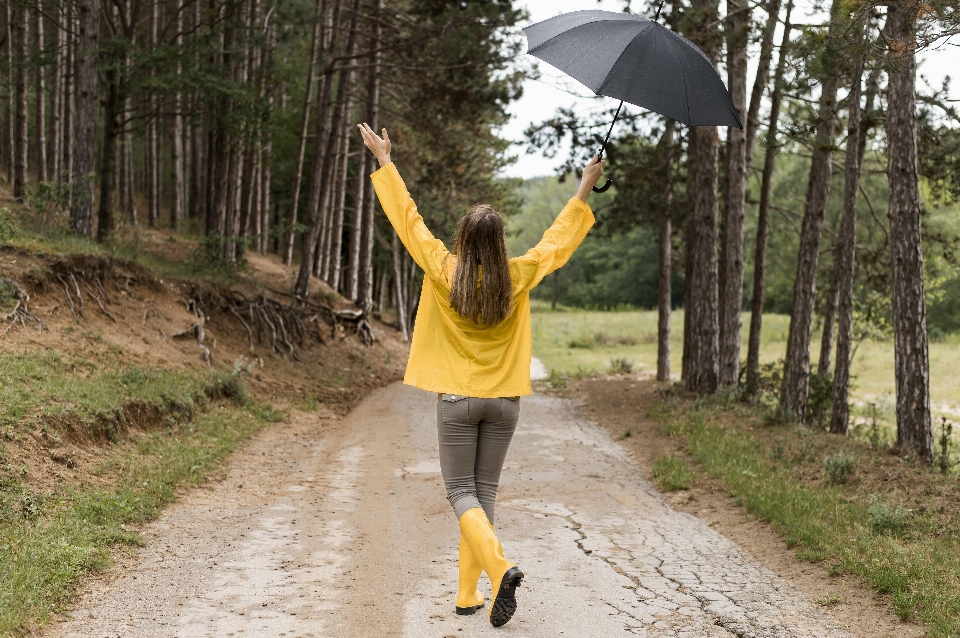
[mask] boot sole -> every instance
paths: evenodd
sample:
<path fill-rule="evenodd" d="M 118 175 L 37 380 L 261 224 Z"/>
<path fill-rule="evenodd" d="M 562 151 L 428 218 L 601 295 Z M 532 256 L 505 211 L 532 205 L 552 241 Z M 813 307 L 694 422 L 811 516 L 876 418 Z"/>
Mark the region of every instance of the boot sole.
<path fill-rule="evenodd" d="M 475 612 L 483 607 L 482 603 L 481 605 L 472 606 L 466 607 L 455 607 L 455 611 L 457 615 L 465 616 L 468 615 L 473 615 Z"/>
<path fill-rule="evenodd" d="M 517 609 L 517 603 L 515 595 L 516 589 L 521 583 L 524 575 L 517 567 L 513 567 L 505 573 L 500 586 L 499 591 L 492 605 L 490 619 L 491 624 L 495 627 L 499 627 L 505 625 L 513 616 Z"/>

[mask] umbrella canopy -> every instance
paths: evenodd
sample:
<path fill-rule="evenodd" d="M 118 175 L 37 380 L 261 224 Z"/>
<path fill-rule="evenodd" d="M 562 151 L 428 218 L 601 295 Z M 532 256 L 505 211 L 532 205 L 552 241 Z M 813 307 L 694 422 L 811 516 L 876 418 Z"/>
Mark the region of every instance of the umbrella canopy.
<path fill-rule="evenodd" d="M 743 127 L 727 91 L 713 64 L 696 45 L 654 21 L 634 15 L 596 10 L 584 10 L 560 15 L 525 28 L 529 53 L 577 80 L 599 95 L 615 98 L 664 115 L 689 126 L 707 125 Z"/>

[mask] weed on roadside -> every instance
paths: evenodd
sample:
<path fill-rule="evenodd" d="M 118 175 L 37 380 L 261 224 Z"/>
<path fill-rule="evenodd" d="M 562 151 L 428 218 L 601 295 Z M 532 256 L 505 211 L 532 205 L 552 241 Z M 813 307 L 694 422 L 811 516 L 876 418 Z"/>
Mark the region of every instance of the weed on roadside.
<path fill-rule="evenodd" d="M 855 459 L 849 455 L 841 452 L 834 455 L 825 457 L 823 463 L 828 479 L 833 484 L 838 485 L 847 483 L 854 472 L 855 466 Z"/>
<path fill-rule="evenodd" d="M 853 574 L 877 592 L 887 595 L 900 619 L 914 619 L 926 626 L 931 637 L 944 638 L 960 635 L 960 527 L 955 516 L 960 502 L 960 486 L 952 475 L 943 476 L 937 467 L 924 467 L 883 451 L 882 438 L 874 452 L 868 437 L 843 439 L 800 425 L 770 424 L 767 409 L 725 408 L 723 400 L 714 398 L 696 401 L 669 399 L 650 412 L 663 433 L 677 436 L 695 464 L 708 477 L 720 480 L 737 502 L 761 521 L 768 521 L 800 559 L 820 563 L 832 575 Z M 828 595 L 819 603 L 826 606 L 834 605 L 842 594 Z M 667 473 L 665 461 L 659 472 Z"/>
<path fill-rule="evenodd" d="M 634 370 L 634 364 L 631 360 L 624 358 L 615 358 L 610 361 L 609 372 L 612 374 L 631 374 Z"/>
<path fill-rule="evenodd" d="M 651 474 L 659 489 L 665 492 L 689 489 L 693 478 L 693 473 L 683 460 L 672 455 L 668 456 L 661 456 L 654 461 Z"/>

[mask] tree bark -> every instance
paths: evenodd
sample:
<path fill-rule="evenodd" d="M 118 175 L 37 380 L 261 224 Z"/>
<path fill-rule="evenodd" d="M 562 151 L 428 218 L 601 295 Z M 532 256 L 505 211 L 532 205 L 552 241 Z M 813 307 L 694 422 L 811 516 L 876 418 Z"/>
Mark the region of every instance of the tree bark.
<path fill-rule="evenodd" d="M 176 51 L 177 60 L 176 64 L 177 84 L 173 92 L 172 101 L 173 113 L 171 131 L 171 226 L 176 231 L 180 230 L 184 214 L 185 186 L 183 137 L 182 95 L 179 86 L 179 77 L 182 73 L 181 53 L 183 41 L 182 35 L 183 27 L 183 0 L 176 0 L 174 4 L 176 34 L 174 40 Z"/>
<path fill-rule="evenodd" d="M 66 34 L 65 43 L 65 50 L 66 62 L 64 70 L 63 113 L 63 129 L 61 181 L 72 182 L 74 178 L 74 140 L 76 93 L 76 51 L 77 43 L 76 38 Z M 64 13 L 63 17 L 65 24 L 72 24 L 76 32 L 79 20 L 72 17 L 68 9 L 64 7 Z M 72 207 L 73 203 L 73 186 L 69 192 L 69 197 Z"/>
<path fill-rule="evenodd" d="M 818 363 L 817 374 L 821 376 L 828 376 L 830 372 L 834 331 L 838 299 L 838 284 L 837 278 L 839 274 L 835 262 L 833 273 L 831 277 L 831 285 L 827 295 L 826 306 L 824 310 L 824 319 Z M 835 254 L 839 249 L 839 238 L 834 250 Z"/>
<path fill-rule="evenodd" d="M 103 147 L 100 169 L 100 197 L 98 215 L 97 240 L 102 242 L 110 238 L 114 231 L 115 222 L 114 215 L 114 185 L 116 154 L 115 146 L 117 135 L 117 116 L 121 108 L 122 100 L 120 93 L 120 85 L 122 81 L 118 76 L 118 70 L 112 66 L 106 70 L 105 75 L 107 91 L 104 104 Z"/>
<path fill-rule="evenodd" d="M 681 367 L 681 381 L 685 383 L 690 373 L 693 350 L 693 342 L 691 336 L 691 324 L 688 314 L 691 304 L 690 294 L 692 277 L 693 254 L 695 250 L 695 235 L 693 231 L 693 218 L 686 220 L 683 230 L 684 236 L 684 282 L 683 303 L 684 313 L 683 336 Z M 688 137 L 688 163 L 690 156 L 690 143 Z"/>
<path fill-rule="evenodd" d="M 326 194 L 327 177 L 332 154 L 330 146 L 335 142 L 335 123 L 332 117 L 328 117 L 332 80 L 335 70 L 331 61 L 325 70 L 325 78 L 318 98 L 316 135 L 309 187 L 309 194 L 306 215 L 306 226 L 301 243 L 301 261 L 295 288 L 295 295 L 304 299 L 308 296 L 310 276 L 316 264 L 318 244 L 323 223 L 322 212 L 323 199 Z M 330 55 L 337 50 L 337 46 L 342 0 L 336 0 L 333 9 L 331 28 Z"/>
<path fill-rule="evenodd" d="M 35 81 L 35 100 L 36 106 L 35 113 L 36 121 L 37 177 L 39 183 L 48 181 L 46 95 L 46 65 L 42 62 L 45 55 L 43 12 L 42 0 L 35 0 L 34 21 L 35 49 L 37 59 Z"/>
<path fill-rule="evenodd" d="M 371 186 L 364 190 L 362 203 L 363 231 L 361 238 L 360 265 L 358 271 L 358 286 L 357 301 L 361 308 L 369 314 L 372 310 L 373 302 L 374 273 L 373 269 L 375 196 Z M 374 131 L 379 129 L 379 101 L 381 52 L 378 50 L 382 32 L 382 26 L 379 17 L 385 6 L 385 0 L 377 0 L 376 10 L 374 14 L 375 26 L 370 48 L 376 52 L 372 56 L 368 79 L 366 113 L 366 121 Z M 368 158 L 368 162 L 373 162 Z"/>
<path fill-rule="evenodd" d="M 407 307 L 405 291 L 403 255 L 399 247 L 400 243 L 396 232 L 391 230 L 391 257 L 393 269 L 393 277 L 395 288 L 396 308 L 399 328 L 404 342 L 409 341 L 409 330 L 407 324 Z"/>
<path fill-rule="evenodd" d="M 690 129 L 688 193 L 693 206 L 691 225 L 693 248 L 691 265 L 689 306 L 685 311 L 685 321 L 689 321 L 690 355 L 686 386 L 689 391 L 699 394 L 710 394 L 716 391 L 719 379 L 719 323 L 717 231 L 718 227 L 718 162 L 719 140 L 716 127 L 700 126 Z M 712 63 L 716 63 L 718 46 L 714 32 L 705 26 L 717 18 L 717 0 L 695 0 L 692 4 L 698 23 L 693 26 L 691 37 Z"/>
<path fill-rule="evenodd" d="M 294 174 L 291 207 L 287 223 L 287 231 L 285 235 L 284 254 L 283 264 L 287 266 L 292 264 L 295 239 L 295 228 L 297 221 L 304 160 L 309 127 L 310 104 L 313 99 L 313 88 L 320 47 L 321 22 L 323 18 L 322 0 L 317 0 L 315 11 L 315 21 L 311 49 L 311 54 L 306 81 L 303 110 L 297 159 Z"/>
<path fill-rule="evenodd" d="M 775 159 L 779 149 L 777 140 L 778 124 L 783 92 L 783 80 L 789 52 L 793 0 L 788 0 L 784 22 L 784 30 L 780 46 L 779 58 L 774 78 L 770 113 L 767 132 L 765 155 L 762 175 L 754 259 L 754 273 L 751 304 L 751 317 L 749 330 L 746 385 L 746 395 L 753 398 L 757 395 L 759 384 L 759 355 L 765 287 L 765 270 L 770 204 L 770 196 Z"/>
<path fill-rule="evenodd" d="M 805 422 L 806 405 L 809 392 L 810 357 L 809 352 L 813 321 L 816 280 L 824 216 L 830 191 L 834 140 L 834 126 L 840 59 L 839 42 L 845 23 L 841 15 L 842 0 L 833 0 L 829 27 L 821 59 L 821 89 L 815 139 L 813 145 L 804 217 L 801 231 L 782 391 L 779 405 L 782 414 L 801 423 Z"/>
<path fill-rule="evenodd" d="M 14 15 L 14 32 L 16 51 L 15 65 L 16 69 L 16 106 L 13 196 L 15 200 L 22 200 L 26 197 L 28 184 L 27 180 L 28 166 L 28 91 L 27 82 L 28 36 L 29 27 L 28 11 L 25 4 L 15 8 Z"/>
<path fill-rule="evenodd" d="M 726 212 L 723 237 L 723 272 L 720 280 L 724 288 L 719 291 L 719 350 L 718 381 L 721 386 L 735 388 L 739 381 L 741 316 L 743 301 L 743 286 L 744 224 L 748 158 L 745 130 L 729 126 L 726 159 Z M 728 88 L 732 101 L 742 120 L 746 119 L 747 44 L 749 39 L 750 15 L 748 0 L 727 0 L 728 26 Z"/>
<path fill-rule="evenodd" d="M 662 140 L 664 160 L 666 164 L 665 201 L 665 209 L 662 214 L 658 231 L 658 348 L 656 377 L 658 381 L 670 381 L 670 324 L 672 304 L 671 284 L 672 246 L 671 212 L 673 196 L 673 167 L 675 122 L 668 118 Z"/>
<path fill-rule="evenodd" d="M 15 132 L 14 121 L 16 116 L 15 97 L 15 70 L 13 50 L 14 49 L 13 24 L 14 15 L 10 2 L 4 2 L 5 16 L 5 28 L 4 32 L 7 73 L 7 91 L 5 103 L 6 112 L 5 125 L 2 132 L 5 149 L 2 154 L 7 173 L 7 183 L 12 185 L 14 172 L 15 156 Z"/>
<path fill-rule="evenodd" d="M 55 34 L 53 38 L 54 50 L 54 60 L 53 75 L 51 83 L 51 136 L 49 140 L 48 159 L 48 178 L 59 183 L 62 179 L 61 168 L 63 126 L 62 115 L 63 87 L 64 79 L 64 66 L 65 30 L 59 26 L 55 25 Z M 58 20 L 62 21 L 65 15 L 64 8 L 61 4 L 57 9 Z"/>
<path fill-rule="evenodd" d="M 94 64 L 98 48 L 99 0 L 77 0 L 75 6 L 78 17 L 78 33 L 76 45 L 76 79 L 76 113 L 73 138 L 72 171 L 73 192 L 71 214 L 71 228 L 75 233 L 89 237 L 93 231 L 93 211 L 94 203 L 93 180 L 95 165 L 94 149 L 96 141 L 95 132 L 97 101 L 97 76 Z"/>
<path fill-rule="evenodd" d="M 932 461 L 933 451 L 930 406 L 928 345 L 921 242 L 921 216 L 918 177 L 916 127 L 916 22 L 923 5 L 915 0 L 898 0 L 888 4 L 890 43 L 886 64 L 888 75 L 888 101 L 886 127 L 888 144 L 889 210 L 891 251 L 893 325 L 895 341 L 896 400 L 897 406 L 897 443 L 900 448 L 916 455 L 924 464 Z"/>
<path fill-rule="evenodd" d="M 148 221 L 150 227 L 158 227 L 160 214 L 160 153 L 159 126 L 159 108 L 158 99 L 152 88 L 149 100 L 149 110 L 147 124 L 147 187 Z M 159 20 L 159 2 L 151 2 L 150 35 L 149 46 L 152 50 L 158 46 Z"/>
<path fill-rule="evenodd" d="M 356 182 L 353 204 L 352 224 L 348 249 L 347 266 L 345 274 L 344 291 L 344 296 L 353 301 L 358 301 L 358 292 L 361 246 L 364 226 L 363 209 L 364 194 L 368 177 L 368 163 L 372 158 L 372 154 L 361 148 L 358 159 Z"/>
<path fill-rule="evenodd" d="M 832 433 L 847 434 L 849 416 L 848 393 L 852 331 L 852 311 L 855 257 L 857 213 L 856 207 L 861 161 L 860 153 L 861 117 L 860 103 L 864 56 L 865 38 L 859 36 L 854 57 L 850 91 L 848 97 L 848 121 L 845 157 L 845 177 L 843 209 L 835 253 L 833 278 L 837 295 L 838 332 L 837 341 L 837 355 L 832 394 L 832 407 L 829 429 Z M 862 32 L 867 31 L 862 23 L 857 28 Z M 826 373 L 822 370 L 817 370 L 821 375 Z"/>
<path fill-rule="evenodd" d="M 759 113 L 764 94 L 769 82 L 769 74 L 773 51 L 775 31 L 778 23 L 781 4 L 780 0 L 770 0 L 766 8 L 768 15 L 762 34 L 756 77 L 752 88 L 751 95 L 746 121 L 746 151 L 747 167 L 751 164 L 757 132 L 759 128 Z"/>

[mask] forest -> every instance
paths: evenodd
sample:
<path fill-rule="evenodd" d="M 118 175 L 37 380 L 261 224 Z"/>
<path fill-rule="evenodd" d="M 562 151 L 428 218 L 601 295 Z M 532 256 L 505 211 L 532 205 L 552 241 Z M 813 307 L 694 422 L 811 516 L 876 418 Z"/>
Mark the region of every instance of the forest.
<path fill-rule="evenodd" d="M 246 253 L 272 254 L 300 268 L 291 302 L 305 299 L 315 276 L 371 314 L 392 305 L 405 338 L 415 320 L 419 273 L 380 214 L 367 176 L 376 168 L 354 132 L 357 121 L 388 128 L 397 144 L 396 160 L 430 228 L 446 239 L 466 206 L 483 200 L 512 218 L 513 243 L 527 240 L 541 208 L 532 201 L 561 203 L 553 178 L 521 183 L 501 176 L 512 158 L 499 131 L 532 68 L 522 64 L 524 9 L 508 0 L 419 1 L 348 0 L 7 0 L 0 15 L 0 166 L 17 204 L 2 213 L 17 232 L 76 237 L 121 251 L 137 241 L 139 228 L 160 228 L 198 241 L 195 260 L 220 273 L 243 267 Z M 917 53 L 960 32 L 960 10 L 952 0 L 834 1 L 817 6 L 826 18 L 818 23 L 790 0 L 691 0 L 662 6 L 664 24 L 695 42 L 721 72 L 745 129 L 685 128 L 651 114 L 630 115 L 609 143 L 607 157 L 616 189 L 592 202 L 601 223 L 578 257 L 538 293 L 561 303 L 603 308 L 625 305 L 660 308 L 658 378 L 669 379 L 669 309 L 684 307 L 682 381 L 698 395 L 730 390 L 749 398 L 757 393 L 759 338 L 764 308 L 792 315 L 778 404 L 782 418 L 805 422 L 812 375 L 829 380 L 832 389 L 830 431 L 847 432 L 850 356 L 861 334 L 881 335 L 896 342 L 898 446 L 925 462 L 932 460 L 928 340 L 960 329 L 957 200 L 960 195 L 960 117 L 946 86 L 932 87 L 917 80 Z M 555 153 L 568 141 L 572 152 L 562 172 L 568 176 L 597 150 L 611 113 L 585 118 L 564 110 L 527 130 L 527 144 L 538 152 Z M 750 308 L 748 352 L 740 349 L 741 309 Z M 660 3 L 636 3 L 624 10 L 653 17 Z M 758 68 L 748 84 L 748 50 Z M 811 344 L 815 326 L 821 327 L 822 344 Z"/>
<path fill-rule="evenodd" d="M 596 203 L 600 232 L 540 296 L 551 301 L 598 308 L 655 307 L 659 309 L 657 378 L 670 379 L 670 308 L 684 307 L 681 377 L 687 390 L 701 394 L 732 392 L 748 399 L 758 394 L 760 336 L 764 310 L 790 314 L 786 355 L 777 377 L 779 418 L 804 423 L 813 386 L 827 394 L 829 431 L 845 435 L 849 427 L 850 360 L 858 342 L 867 336 L 895 341 L 897 447 L 926 463 L 933 459 L 929 387 L 929 339 L 957 330 L 957 200 L 960 190 L 960 117 L 949 97 L 949 80 L 935 88 L 917 78 L 917 52 L 958 32 L 958 9 L 953 3 L 843 2 L 816 5 L 827 18 L 821 23 L 807 23 L 811 7 L 773 0 L 759 7 L 729 0 L 722 15 L 718 2 L 696 1 L 664 10 L 666 24 L 693 40 L 720 69 L 745 128 L 678 127 L 673 121 L 645 113 L 632 115 L 608 146 L 609 171 L 618 189 L 610 199 Z M 572 149 L 563 169 L 569 173 L 600 146 L 614 110 L 585 117 L 563 108 L 556 115 L 529 127 L 525 134 L 531 146 L 556 155 L 566 143 Z M 551 197 L 551 185 L 539 181 L 525 185 L 532 200 Z M 747 51 L 756 52 L 757 72 L 748 86 Z M 742 322 L 749 322 L 747 353 L 740 352 Z M 514 225 L 521 230 L 533 207 L 528 205 Z M 822 336 L 819 344 L 812 343 L 815 325 Z"/>

